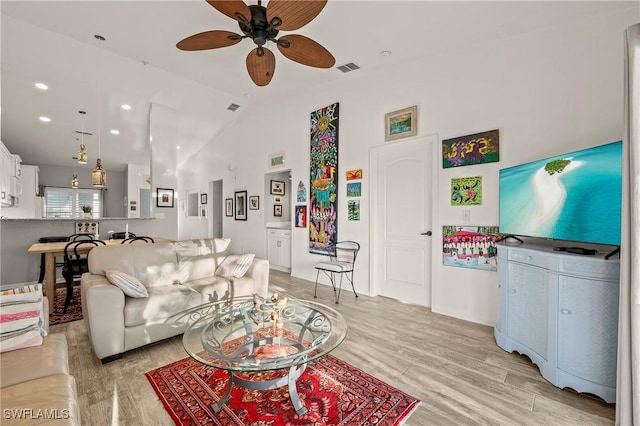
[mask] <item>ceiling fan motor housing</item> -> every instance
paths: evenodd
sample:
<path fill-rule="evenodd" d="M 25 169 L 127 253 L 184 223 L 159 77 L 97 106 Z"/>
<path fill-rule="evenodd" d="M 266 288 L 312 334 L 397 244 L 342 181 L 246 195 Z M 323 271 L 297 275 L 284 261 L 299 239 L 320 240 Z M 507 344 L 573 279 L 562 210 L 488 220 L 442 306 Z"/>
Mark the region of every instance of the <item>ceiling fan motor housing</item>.
<path fill-rule="evenodd" d="M 262 47 L 267 41 L 271 41 L 276 42 L 276 37 L 279 32 L 272 23 L 267 21 L 266 8 L 260 5 L 251 5 L 247 7 L 251 10 L 251 21 L 247 22 L 243 22 L 243 20 L 239 19 L 239 27 L 246 37 L 251 38 L 258 47 Z M 281 23 L 281 20 L 274 20 L 271 21 L 277 24 Z"/>

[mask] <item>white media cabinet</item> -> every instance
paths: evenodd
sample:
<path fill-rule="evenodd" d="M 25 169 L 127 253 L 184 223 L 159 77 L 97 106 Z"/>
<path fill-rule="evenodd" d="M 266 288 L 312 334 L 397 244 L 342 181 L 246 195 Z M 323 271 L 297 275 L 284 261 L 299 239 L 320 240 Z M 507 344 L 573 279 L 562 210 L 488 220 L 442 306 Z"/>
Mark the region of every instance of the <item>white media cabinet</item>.
<path fill-rule="evenodd" d="M 498 346 L 509 352 L 515 351 L 530 358 L 539 368 L 542 376 L 559 388 L 569 387 L 579 392 L 589 393 L 598 396 L 609 403 L 614 403 L 616 398 L 617 333 L 619 289 L 619 259 L 604 259 L 604 254 L 582 255 L 557 252 L 550 247 L 521 244 L 502 243 L 498 245 L 498 313 L 494 334 Z"/>

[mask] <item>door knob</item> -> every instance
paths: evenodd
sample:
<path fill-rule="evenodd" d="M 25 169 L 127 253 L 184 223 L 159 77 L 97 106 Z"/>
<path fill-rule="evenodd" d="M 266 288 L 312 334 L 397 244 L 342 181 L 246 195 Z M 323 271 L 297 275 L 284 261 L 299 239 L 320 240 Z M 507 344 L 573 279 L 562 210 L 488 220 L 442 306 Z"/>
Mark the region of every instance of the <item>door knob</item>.
<path fill-rule="evenodd" d="M 432 235 L 432 231 L 427 231 L 420 234 L 421 235 L 425 235 L 430 236 Z"/>

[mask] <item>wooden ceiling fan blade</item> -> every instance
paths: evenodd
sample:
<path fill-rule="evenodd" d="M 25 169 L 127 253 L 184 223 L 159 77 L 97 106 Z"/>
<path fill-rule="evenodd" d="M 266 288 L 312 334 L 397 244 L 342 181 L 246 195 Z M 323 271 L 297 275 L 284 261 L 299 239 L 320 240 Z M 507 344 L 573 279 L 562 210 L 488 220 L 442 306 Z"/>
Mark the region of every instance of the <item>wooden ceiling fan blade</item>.
<path fill-rule="evenodd" d="M 182 40 L 176 44 L 176 47 L 181 50 L 188 51 L 206 50 L 230 46 L 236 44 L 242 40 L 241 36 L 232 32 L 220 30 L 214 30 L 193 35 Z"/>
<path fill-rule="evenodd" d="M 277 44 L 278 48 L 283 55 L 289 59 L 307 66 L 319 68 L 331 68 L 335 63 L 335 59 L 329 51 L 321 45 L 310 38 L 300 35 L 288 35 L 280 38 Z M 287 43 L 289 44 L 289 47 L 284 47 Z"/>
<path fill-rule="evenodd" d="M 268 49 L 263 47 L 253 49 L 248 55 L 246 59 L 246 64 L 249 75 L 255 84 L 259 86 L 267 86 L 271 81 L 275 71 L 275 55 Z M 259 49 L 262 49 L 263 55 L 259 57 L 258 53 Z"/>
<path fill-rule="evenodd" d="M 267 6 L 267 18 L 270 23 L 273 18 L 278 17 L 282 20 L 282 24 L 276 27 L 278 30 L 289 31 L 296 30 L 302 27 L 314 19 L 322 11 L 328 0 L 307 0 L 303 1 L 297 0 L 270 0 Z"/>
<path fill-rule="evenodd" d="M 250 22 L 251 18 L 251 12 L 248 6 L 241 0 L 206 0 L 209 4 L 220 12 L 226 15 L 235 20 L 238 20 L 235 12 L 238 12 L 245 16 Z"/>

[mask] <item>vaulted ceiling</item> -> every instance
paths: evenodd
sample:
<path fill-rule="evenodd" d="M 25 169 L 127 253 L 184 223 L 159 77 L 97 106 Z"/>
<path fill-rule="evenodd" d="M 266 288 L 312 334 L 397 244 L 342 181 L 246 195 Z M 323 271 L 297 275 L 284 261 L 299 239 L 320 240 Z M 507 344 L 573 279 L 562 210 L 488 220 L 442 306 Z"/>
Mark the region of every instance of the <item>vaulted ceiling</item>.
<path fill-rule="evenodd" d="M 336 66 L 355 62 L 361 69 L 345 74 L 336 68 L 315 69 L 290 61 L 271 45 L 276 57 L 276 67 L 273 79 L 267 87 L 257 87 L 246 73 L 245 58 L 254 45 L 249 39 L 222 49 L 187 52 L 175 48 L 177 42 L 194 33 L 216 29 L 239 32 L 237 23 L 202 0 L 159 1 L 1 1 L 1 139 L 12 152 L 20 155 L 26 164 L 71 166 L 81 138 L 78 129 L 92 134 L 83 137 L 90 157 L 88 169 L 95 163 L 99 144 L 103 165 L 109 170 L 123 170 L 126 163 L 145 164 L 149 161 L 147 126 L 150 103 L 157 103 L 175 108 L 177 115 L 177 153 L 180 165 L 235 121 L 247 114 L 260 113 L 251 105 L 262 104 L 272 96 L 309 90 L 343 79 L 357 79 L 382 67 L 395 67 L 421 56 L 434 55 L 577 20 L 633 6 L 633 2 L 471 1 L 362 1 L 330 0 L 316 19 L 291 34 L 304 34 L 326 47 L 336 59 Z M 48 84 L 46 92 L 33 87 L 36 82 Z M 226 109 L 233 102 L 241 107 L 234 112 Z M 39 121 L 41 115 L 52 120 L 47 123 Z M 107 40 L 97 41 L 95 34 L 103 36 Z M 132 107 L 128 111 L 121 108 L 124 103 Z M 82 120 L 79 109 L 87 112 Z"/>

